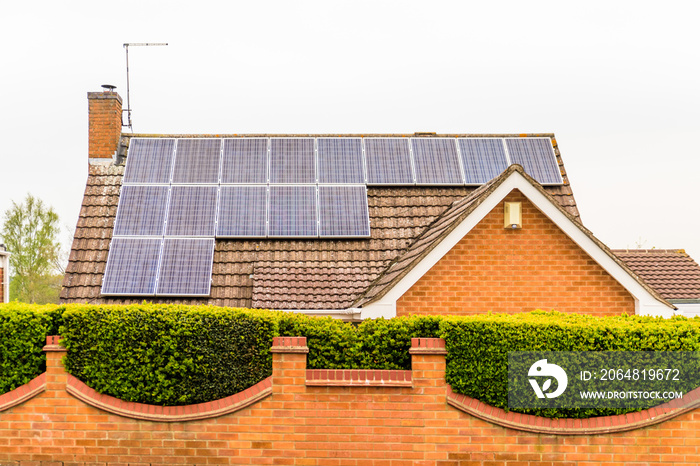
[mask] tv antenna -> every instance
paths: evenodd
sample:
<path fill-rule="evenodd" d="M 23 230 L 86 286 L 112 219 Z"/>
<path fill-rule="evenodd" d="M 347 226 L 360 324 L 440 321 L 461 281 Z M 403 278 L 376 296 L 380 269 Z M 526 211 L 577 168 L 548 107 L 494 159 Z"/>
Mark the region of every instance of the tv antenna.
<path fill-rule="evenodd" d="M 127 125 L 121 125 L 126 126 L 133 132 L 131 115 L 132 110 L 130 104 L 129 79 L 129 46 L 167 46 L 167 43 L 124 43 L 123 46 L 126 51 L 126 66 L 127 88 Z"/>

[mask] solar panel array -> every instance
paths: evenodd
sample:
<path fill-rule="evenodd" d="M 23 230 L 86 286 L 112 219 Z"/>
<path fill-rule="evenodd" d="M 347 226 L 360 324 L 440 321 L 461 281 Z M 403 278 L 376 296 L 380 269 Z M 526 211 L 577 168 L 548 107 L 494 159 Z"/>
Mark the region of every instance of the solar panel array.
<path fill-rule="evenodd" d="M 147 296 L 209 296 L 215 238 L 368 238 L 370 233 L 366 186 L 403 185 L 481 185 L 494 178 L 512 163 L 521 164 L 527 173 L 542 184 L 563 184 L 550 138 L 518 138 L 286 137 L 259 138 L 131 138 L 129 151 L 102 290 L 104 295 Z"/>
<path fill-rule="evenodd" d="M 522 165 L 528 174 L 543 185 L 558 185 L 563 183 L 551 140 L 547 137 L 491 138 L 418 137 L 414 138 L 392 137 L 279 137 L 257 138 L 196 139 L 132 138 L 124 180 L 125 184 L 341 184 L 391 185 L 474 185 L 486 183 L 514 163 Z"/>

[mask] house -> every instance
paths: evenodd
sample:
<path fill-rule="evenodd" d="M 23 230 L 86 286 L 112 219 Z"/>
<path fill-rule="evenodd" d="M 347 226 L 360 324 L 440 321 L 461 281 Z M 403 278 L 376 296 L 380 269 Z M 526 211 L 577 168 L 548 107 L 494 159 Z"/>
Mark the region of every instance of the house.
<path fill-rule="evenodd" d="M 8 253 L 4 244 L 0 244 L 0 303 L 5 303 L 9 302 L 9 282 L 10 278 L 9 267 L 9 261 L 10 253 Z"/>
<path fill-rule="evenodd" d="M 89 175 L 61 295 L 61 301 L 122 304 L 144 301 L 278 309 L 352 320 L 412 314 L 470 314 L 488 312 L 521 312 L 540 308 L 600 315 L 635 314 L 673 316 L 677 307 L 644 276 L 592 235 L 583 225 L 554 134 L 490 135 L 416 133 L 411 135 L 139 135 L 121 132 L 122 98 L 109 90 L 89 93 Z"/>

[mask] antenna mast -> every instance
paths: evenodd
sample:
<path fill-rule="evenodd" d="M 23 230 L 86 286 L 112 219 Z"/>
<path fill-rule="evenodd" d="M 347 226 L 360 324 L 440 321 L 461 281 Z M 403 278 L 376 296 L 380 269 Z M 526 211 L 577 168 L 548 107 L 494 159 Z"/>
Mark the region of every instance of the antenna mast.
<path fill-rule="evenodd" d="M 167 46 L 167 43 L 124 43 L 123 46 L 126 52 L 126 66 L 127 88 L 127 110 L 126 108 L 128 122 L 126 126 L 133 132 L 132 124 L 131 115 L 132 110 L 130 105 L 129 78 L 129 46 Z"/>

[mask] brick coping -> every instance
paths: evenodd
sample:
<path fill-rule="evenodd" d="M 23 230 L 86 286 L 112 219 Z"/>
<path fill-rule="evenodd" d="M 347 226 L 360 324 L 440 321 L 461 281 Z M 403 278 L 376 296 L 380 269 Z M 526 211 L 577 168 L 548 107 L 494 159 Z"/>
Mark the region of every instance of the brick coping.
<path fill-rule="evenodd" d="M 231 396 L 210 402 L 180 406 L 160 406 L 124 401 L 117 398 L 99 393 L 72 375 L 68 375 L 66 391 L 76 398 L 93 407 L 125 417 L 142 420 L 165 422 L 178 422 L 208 419 L 237 411 L 253 404 L 272 394 L 272 387 L 271 376 L 249 388 Z"/>
<path fill-rule="evenodd" d="M 383 370 L 343 369 L 308 369 L 306 372 L 306 386 L 342 386 L 351 387 L 355 386 L 360 387 L 412 387 L 412 371 L 408 370 Z"/>
<path fill-rule="evenodd" d="M 684 396 L 682 400 L 676 399 L 646 410 L 619 415 L 577 419 L 562 418 L 554 419 L 512 412 L 507 412 L 502 409 L 484 403 L 468 396 L 455 393 L 449 387 L 447 397 L 447 403 L 452 406 L 475 417 L 491 423 L 516 430 L 542 434 L 567 435 L 580 435 L 603 434 L 629 431 L 655 425 L 700 407 L 700 388 L 695 389 Z"/>
<path fill-rule="evenodd" d="M 0 395 L 0 412 L 22 403 L 32 398 L 42 392 L 46 389 L 46 373 L 43 373 L 27 383 L 18 387 L 11 391 Z"/>

